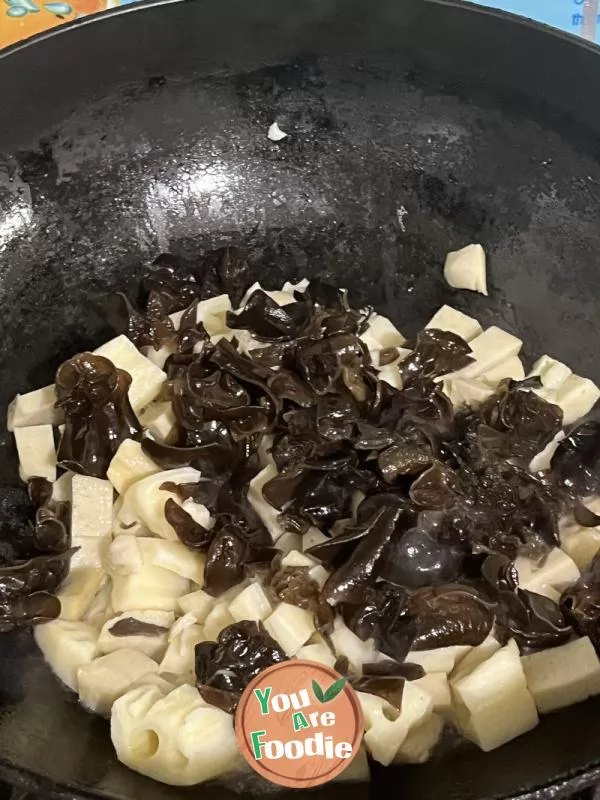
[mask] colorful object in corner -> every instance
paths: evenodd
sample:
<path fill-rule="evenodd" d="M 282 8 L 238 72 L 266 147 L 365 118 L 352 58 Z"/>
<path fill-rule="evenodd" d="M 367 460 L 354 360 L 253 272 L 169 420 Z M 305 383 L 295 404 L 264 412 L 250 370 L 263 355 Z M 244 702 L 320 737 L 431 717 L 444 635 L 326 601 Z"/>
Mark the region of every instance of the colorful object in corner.
<path fill-rule="evenodd" d="M 87 15 L 128 4 L 136 0 L 0 0 L 0 48 L 10 45 L 65 23 Z"/>
<path fill-rule="evenodd" d="M 13 44 L 49 29 L 84 16 L 135 2 L 137 0 L 67 0 L 0 0 L 0 48 Z M 600 43 L 600 0 L 465 0 L 465 2 L 477 2 L 481 5 L 503 10 L 527 17 Z"/>
<path fill-rule="evenodd" d="M 40 6 L 31 0 L 4 0 L 8 6 L 6 13 L 9 17 L 23 17 L 30 13 L 40 13 Z M 42 4 L 42 8 L 58 17 L 63 18 L 73 13 L 73 9 L 69 4 L 62 2 L 51 2 Z"/>
<path fill-rule="evenodd" d="M 600 43 L 600 0 L 473 0 L 481 5 L 506 11 L 532 19 L 573 34 L 582 36 L 588 40 Z"/>

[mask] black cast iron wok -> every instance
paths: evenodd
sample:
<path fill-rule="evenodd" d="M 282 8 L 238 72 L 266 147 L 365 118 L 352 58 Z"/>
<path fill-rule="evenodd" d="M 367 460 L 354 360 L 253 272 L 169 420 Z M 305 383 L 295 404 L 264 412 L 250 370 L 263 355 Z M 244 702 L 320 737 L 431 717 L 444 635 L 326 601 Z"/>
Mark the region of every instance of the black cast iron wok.
<path fill-rule="evenodd" d="M 58 364 L 72 352 L 96 345 L 114 335 L 110 293 L 133 287 L 148 261 L 164 249 L 190 256 L 230 241 L 243 244 L 262 282 L 278 286 L 285 277 L 323 274 L 384 311 L 409 335 L 446 301 L 523 335 L 531 355 L 549 352 L 598 382 L 600 318 L 600 55 L 584 43 L 499 14 L 422 0 L 198 0 L 155 4 L 82 23 L 15 49 L 0 57 L 0 410 L 15 393 L 49 383 Z M 0 639 L 0 771 L 13 780 L 57 794 L 156 800 L 194 795 L 204 800 L 228 797 L 223 787 L 173 790 L 121 768 L 112 754 L 106 722 L 85 713 L 50 674 L 25 635 Z M 427 766 L 376 772 L 370 795 L 408 800 L 477 800 L 529 794 L 533 797 L 557 796 L 596 779 L 600 770 L 600 702 L 594 701 L 546 718 L 535 731 L 486 756 L 467 744 Z M 490 256 L 490 298 L 452 292 L 442 281 L 440 266 L 446 251 L 474 240 L 483 242 Z M 10 534 L 19 500 L 11 439 L 3 432 L 0 466 L 2 532 Z M 325 799 L 368 795 L 368 790 L 327 787 L 318 794 Z M 290 137 L 274 145 L 265 134 L 274 119 Z"/>

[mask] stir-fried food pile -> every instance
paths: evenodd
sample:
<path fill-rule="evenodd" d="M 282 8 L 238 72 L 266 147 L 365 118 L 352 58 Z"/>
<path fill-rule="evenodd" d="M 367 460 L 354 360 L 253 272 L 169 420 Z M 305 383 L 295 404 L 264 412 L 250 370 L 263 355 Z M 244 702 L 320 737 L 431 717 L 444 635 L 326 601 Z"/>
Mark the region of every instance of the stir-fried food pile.
<path fill-rule="evenodd" d="M 2 629 L 34 624 L 37 641 L 55 672 L 91 711 L 111 716 L 112 738 L 119 758 L 131 767 L 165 782 L 193 785 L 239 766 L 232 716 L 244 688 L 255 675 L 274 663 L 297 657 L 323 662 L 345 674 L 359 694 L 365 717 L 365 746 L 370 756 L 383 763 L 425 761 L 449 725 L 487 751 L 535 727 L 539 715 L 600 693 L 600 560 L 594 558 L 600 547 L 600 424 L 587 416 L 600 394 L 596 386 L 545 354 L 526 373 L 519 355 L 522 343 L 514 336 L 444 305 L 411 342 L 372 308 L 354 308 L 346 291 L 314 279 L 266 292 L 258 283 L 248 288 L 248 268 L 239 252 L 226 249 L 209 254 L 198 269 L 188 272 L 169 257 L 160 258 L 144 283 L 146 302 L 143 310 L 126 299 L 129 332 L 60 365 L 54 385 L 17 397 L 8 412 L 32 506 L 26 549 L 6 554 L 0 572 Z M 486 287 L 479 272 L 472 285 Z"/>

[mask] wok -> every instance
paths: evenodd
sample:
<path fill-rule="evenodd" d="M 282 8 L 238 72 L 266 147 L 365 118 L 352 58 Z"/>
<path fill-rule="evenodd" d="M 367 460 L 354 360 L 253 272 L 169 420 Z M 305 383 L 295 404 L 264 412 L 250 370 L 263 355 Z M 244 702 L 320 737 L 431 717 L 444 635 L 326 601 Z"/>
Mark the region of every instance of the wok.
<path fill-rule="evenodd" d="M 83 21 L 10 50 L 0 58 L 0 277 L 1 325 L 0 409 L 16 394 L 49 383 L 59 362 L 75 351 L 94 347 L 114 334 L 113 290 L 132 290 L 150 260 L 165 249 L 193 260 L 204 250 L 231 242 L 243 245 L 260 281 L 270 288 L 291 277 L 320 275 L 351 289 L 357 301 L 373 303 L 410 336 L 444 301 L 523 336 L 530 356 L 548 352 L 599 381 L 600 283 L 600 56 L 591 46 L 550 30 L 494 12 L 443 2 L 384 0 L 201 0 L 154 3 Z M 154 800 L 195 796 L 207 800 L 229 797 L 229 790 L 218 786 L 176 791 L 132 773 L 115 761 L 105 721 L 85 713 L 49 672 L 25 634 L 0 639 L 0 772 L 12 781 L 56 795 Z M 464 743 L 427 766 L 375 771 L 370 796 L 420 800 L 563 796 L 600 776 L 600 702 L 595 700 L 544 718 L 537 730 L 488 755 Z M 450 291 L 440 276 L 444 253 L 476 239 L 489 253 L 490 298 Z M 11 437 L 1 432 L 0 509 L 4 536 L 18 527 L 21 498 Z M 370 795 L 365 788 L 327 786 L 315 793 L 325 799 Z M 265 134 L 275 119 L 290 136 L 276 145 Z"/>

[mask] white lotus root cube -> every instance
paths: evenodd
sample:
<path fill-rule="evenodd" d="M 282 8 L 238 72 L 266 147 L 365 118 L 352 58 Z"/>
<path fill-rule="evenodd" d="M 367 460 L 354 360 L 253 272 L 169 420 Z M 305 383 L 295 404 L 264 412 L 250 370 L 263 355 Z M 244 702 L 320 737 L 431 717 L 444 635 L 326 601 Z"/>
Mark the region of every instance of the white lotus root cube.
<path fill-rule="evenodd" d="M 365 334 L 374 338 L 378 344 L 378 349 L 394 347 L 402 347 L 406 340 L 405 338 L 388 318 L 374 312 L 369 318 L 365 333 L 358 338 L 364 339 Z"/>
<path fill-rule="evenodd" d="M 313 661 L 324 664 L 332 668 L 335 664 L 336 658 L 327 645 L 323 643 L 316 643 L 312 644 L 308 644 L 300 648 L 296 654 L 296 658 Z"/>
<path fill-rule="evenodd" d="M 579 569 L 582 571 L 588 568 L 596 554 L 600 551 L 600 527 L 585 527 L 573 522 L 572 524 L 561 526 L 560 533 L 561 547 L 573 560 Z"/>
<path fill-rule="evenodd" d="M 64 421 L 64 415 L 62 409 L 55 408 L 56 398 L 55 385 L 53 384 L 24 394 L 17 394 L 13 401 L 9 404 L 7 415 L 7 429 L 10 433 L 16 428 L 22 427 L 44 425 L 59 425 Z"/>
<path fill-rule="evenodd" d="M 132 342 L 124 335 L 120 335 L 95 350 L 93 354 L 102 356 L 108 359 L 117 367 L 127 372 L 132 379 L 128 394 L 131 406 L 135 412 L 140 411 L 156 398 L 166 380 L 166 374 L 146 357 L 142 355 Z"/>
<path fill-rule="evenodd" d="M 164 656 L 159 666 L 159 673 L 178 676 L 194 673 L 194 653 L 196 644 L 207 639 L 201 626 L 196 624 L 193 624 L 188 626 L 177 635 L 173 637 L 169 643 Z"/>
<path fill-rule="evenodd" d="M 373 639 L 363 641 L 346 626 L 342 619 L 336 616 L 334 620 L 334 628 L 331 634 L 331 641 L 338 656 L 344 656 L 348 659 L 351 669 L 355 672 L 361 673 L 363 664 L 373 662 L 377 659 L 378 654 L 375 648 Z"/>
<path fill-rule="evenodd" d="M 230 604 L 244 588 L 249 585 L 249 580 L 243 580 L 243 581 L 233 586 L 218 596 L 218 598 L 213 598 L 217 603 L 224 605 L 228 608 Z"/>
<path fill-rule="evenodd" d="M 491 326 L 468 343 L 471 349 L 470 357 L 475 361 L 450 375 L 453 377 L 468 378 L 484 378 L 493 370 L 518 354 L 522 347 L 522 340 L 495 326 Z"/>
<path fill-rule="evenodd" d="M 294 550 L 302 551 L 302 536 L 292 532 L 286 532 L 281 535 L 277 541 L 277 548 L 281 553 L 285 555 Z"/>
<path fill-rule="evenodd" d="M 119 760 L 131 769 L 167 784 L 184 786 L 197 784 L 238 768 L 241 761 L 234 732 L 232 716 L 205 703 L 194 686 L 181 686 L 165 695 L 157 686 L 145 686 L 130 691 L 114 703 L 111 716 L 111 737 Z"/>
<path fill-rule="evenodd" d="M 177 424 L 171 401 L 169 402 L 156 402 L 149 405 L 139 416 L 140 423 L 149 433 L 157 441 L 170 444 L 177 438 Z"/>
<path fill-rule="evenodd" d="M 420 764 L 426 762 L 430 757 L 433 750 L 440 738 L 445 724 L 440 714 L 434 713 L 425 721 L 410 731 L 393 759 L 393 763 L 399 763 Z"/>
<path fill-rule="evenodd" d="M 415 686 L 426 692 L 431 696 L 433 704 L 433 710 L 438 714 L 444 717 L 449 716 L 451 712 L 452 702 L 451 694 L 447 674 L 442 672 L 432 672 L 426 674 L 424 677 L 413 682 Z"/>
<path fill-rule="evenodd" d="M 512 641 L 496 652 L 464 678 L 452 683 L 454 706 L 457 722 L 463 735 L 475 743 L 484 751 L 490 751 L 527 732 L 537 725 L 538 719 L 535 702 L 527 687 L 517 645 Z"/>
<path fill-rule="evenodd" d="M 111 599 L 112 583 L 110 577 L 106 576 L 104 580 L 93 599 L 82 619 L 87 622 L 93 625 L 98 629 L 109 619 L 115 615 L 111 605 Z"/>
<path fill-rule="evenodd" d="M 317 564 L 309 570 L 308 574 L 311 579 L 317 583 L 320 589 L 322 589 L 327 581 L 330 575 L 329 571 L 321 564 Z"/>
<path fill-rule="evenodd" d="M 452 251 L 447 254 L 444 267 L 444 278 L 451 287 L 476 291 L 487 296 L 486 269 L 486 259 L 483 247 L 479 244 L 471 244 L 457 251 Z"/>
<path fill-rule="evenodd" d="M 149 536 L 150 532 L 138 519 L 136 515 L 132 512 L 131 508 L 125 506 L 124 499 L 124 495 L 117 495 L 113 505 L 113 511 L 112 532 L 116 537 L 124 534 L 131 535 Z"/>
<path fill-rule="evenodd" d="M 500 383 L 506 379 L 519 380 L 523 380 L 525 376 L 525 372 L 523 364 L 520 358 L 516 355 L 508 358 L 506 360 L 486 371 L 482 379 L 491 386 L 497 388 Z"/>
<path fill-rule="evenodd" d="M 97 629 L 92 625 L 86 622 L 57 619 L 34 628 L 34 637 L 47 662 L 59 679 L 71 689 L 75 691 L 77 684 L 77 672 L 80 666 L 89 663 L 97 656 Z"/>
<path fill-rule="evenodd" d="M 454 646 L 442 647 L 428 650 L 410 651 L 406 659 L 407 661 L 421 665 L 426 673 L 450 673 L 456 665 L 472 648 L 466 645 L 458 645 Z"/>
<path fill-rule="evenodd" d="M 72 502 L 72 481 L 75 473 L 68 471 L 62 474 L 53 484 L 52 499 L 57 502 Z"/>
<path fill-rule="evenodd" d="M 291 550 L 281 559 L 281 567 L 308 567 L 309 569 L 313 567 L 318 563 L 316 559 L 297 550 Z"/>
<path fill-rule="evenodd" d="M 265 620 L 272 612 L 272 606 L 262 586 L 258 583 L 252 583 L 240 592 L 229 605 L 229 611 L 233 619 L 237 622 L 243 620 Z"/>
<path fill-rule="evenodd" d="M 561 362 L 547 355 L 543 355 L 535 361 L 529 373 L 529 376 L 539 376 L 544 389 L 552 391 L 558 389 L 572 373 L 571 369 Z"/>
<path fill-rule="evenodd" d="M 107 473 L 108 479 L 119 494 L 124 494 L 133 483 L 161 471 L 159 466 L 143 452 L 141 443 L 127 438 L 120 445 L 110 463 Z"/>
<path fill-rule="evenodd" d="M 226 312 L 232 308 L 229 296 L 225 293 L 199 302 L 197 306 L 196 315 L 196 322 L 200 322 L 204 323 L 207 317 L 215 318 L 219 320 L 222 328 L 226 328 L 225 321 Z M 185 312 L 185 310 L 175 312 L 169 315 L 172 322 L 176 330 L 179 330 L 182 318 Z"/>
<path fill-rule="evenodd" d="M 381 697 L 369 693 L 357 692 L 363 714 L 365 730 L 364 743 L 372 757 L 377 761 L 386 765 L 391 763 L 396 753 L 408 735 L 408 726 L 403 722 L 399 722 L 399 714 L 397 710 Z"/>
<path fill-rule="evenodd" d="M 108 714 L 114 701 L 128 690 L 135 681 L 147 674 L 158 671 L 158 665 L 149 657 L 134 649 L 120 649 L 96 659 L 90 663 L 80 667 L 77 674 L 77 685 L 80 699 L 84 706 L 99 714 Z"/>
<path fill-rule="evenodd" d="M 33 477 L 43 477 L 53 483 L 56 479 L 56 454 L 53 429 L 51 425 L 35 425 L 37 426 L 19 427 L 14 429 L 14 434 L 19 460 L 19 474 L 22 480 L 26 481 Z"/>
<path fill-rule="evenodd" d="M 114 609 L 117 613 L 141 608 L 151 610 L 174 611 L 177 606 L 178 599 L 190 591 L 190 581 L 167 569 L 144 564 L 141 568 L 128 574 L 113 573 L 113 584 L 111 596 L 111 602 Z"/>
<path fill-rule="evenodd" d="M 313 614 L 308 611 L 286 603 L 280 603 L 277 607 L 264 621 L 265 628 L 272 637 L 280 644 L 287 656 L 294 656 L 302 646 L 308 641 L 315 630 Z"/>
<path fill-rule="evenodd" d="M 211 610 L 208 614 L 204 622 L 204 638 L 207 640 L 216 641 L 221 631 L 225 628 L 234 623 L 234 619 L 230 613 L 226 602 L 218 602 Z"/>
<path fill-rule="evenodd" d="M 532 459 L 527 468 L 532 472 L 550 470 L 552 459 L 561 441 L 565 438 L 565 434 L 563 431 L 559 431 L 540 453 L 536 454 Z"/>
<path fill-rule="evenodd" d="M 328 541 L 329 537 L 324 534 L 314 526 L 311 526 L 308 530 L 302 537 L 302 550 L 305 551 L 318 544 Z"/>
<path fill-rule="evenodd" d="M 588 413 L 594 406 L 600 397 L 600 389 L 591 380 L 574 375 L 570 375 L 548 399 L 560 407 L 563 412 L 563 425 L 570 425 Z"/>
<path fill-rule="evenodd" d="M 367 329 L 359 337 L 369 351 L 373 363 L 379 366 L 381 345 L 377 338 Z"/>
<path fill-rule="evenodd" d="M 197 621 L 193 613 L 189 612 L 176 619 L 172 625 L 168 633 L 168 641 L 170 642 L 181 634 L 188 628 L 194 625 L 197 625 Z"/>
<path fill-rule="evenodd" d="M 106 654 L 120 649 L 131 648 L 140 652 L 155 660 L 161 659 L 167 647 L 169 630 L 174 620 L 173 612 L 139 610 L 126 612 L 108 619 L 101 629 L 98 640 L 98 647 L 101 652 Z M 110 631 L 119 623 L 130 619 L 163 628 L 165 631 L 157 631 L 151 635 L 146 634 L 115 635 Z"/>
<path fill-rule="evenodd" d="M 522 588 L 545 596 L 556 601 L 563 589 L 577 581 L 580 576 L 579 569 L 573 560 L 561 548 L 553 548 L 539 566 L 533 560 L 523 556 L 518 556 L 515 561 L 515 566 L 518 572 L 519 584 Z"/>
<path fill-rule="evenodd" d="M 276 466 L 271 451 L 274 441 L 274 436 L 269 434 L 263 434 L 260 440 L 257 450 L 260 465 L 263 467 L 270 465 Z"/>
<path fill-rule="evenodd" d="M 61 619 L 72 621 L 80 620 L 87 612 L 105 577 L 103 569 L 91 567 L 80 567 L 71 570 L 56 594 L 61 604 Z"/>
<path fill-rule="evenodd" d="M 262 291 L 279 305 L 283 306 L 296 301 L 292 292 L 287 291 L 284 289 L 271 291 L 265 290 L 259 282 L 256 282 L 251 285 L 242 298 L 238 312 L 247 304 L 251 296 L 257 291 Z"/>
<path fill-rule="evenodd" d="M 483 329 L 477 320 L 448 305 L 443 305 L 434 315 L 424 328 L 429 329 L 434 329 L 451 332 L 459 336 L 463 339 L 468 342 L 483 332 Z"/>
<path fill-rule="evenodd" d="M 174 493 L 159 489 L 162 484 L 168 482 L 179 484 L 184 483 L 197 483 L 201 476 L 199 471 L 189 467 L 163 471 L 149 476 L 132 484 L 125 494 L 120 517 L 125 523 L 131 518 L 139 520 L 151 532 L 165 539 L 178 541 L 177 535 L 171 525 L 166 520 L 164 512 L 166 502 L 169 498 L 181 505 L 179 498 Z"/>
<path fill-rule="evenodd" d="M 12 433 L 15 428 L 43 425 L 57 425 L 63 422 L 64 416 L 62 410 L 55 408 L 56 397 L 54 384 L 23 394 L 17 394 L 8 407 L 7 416 L 7 430 Z"/>
<path fill-rule="evenodd" d="M 206 559 L 205 554 L 191 550 L 181 543 L 154 538 L 138 537 L 138 545 L 142 558 L 143 563 L 168 570 L 202 587 L 204 581 L 204 571 Z"/>
<path fill-rule="evenodd" d="M 128 692 L 129 692 L 138 687 L 157 687 L 163 694 L 167 694 L 175 688 L 176 684 L 164 677 L 156 673 L 147 673 L 134 681 L 129 687 Z"/>
<path fill-rule="evenodd" d="M 307 278 L 303 278 L 296 283 L 295 284 L 289 281 L 284 282 L 282 287 L 282 291 L 293 295 L 294 292 L 305 293 L 308 287 L 310 282 Z"/>
<path fill-rule="evenodd" d="M 450 377 L 445 379 L 442 383 L 443 392 L 451 401 L 454 408 L 459 409 L 466 406 L 470 408 L 477 408 L 481 405 L 493 395 L 495 390 L 483 379 L 466 379 L 457 377 L 455 378 Z"/>
<path fill-rule="evenodd" d="M 109 481 L 77 474 L 73 476 L 71 486 L 72 492 L 71 531 L 73 542 L 76 546 L 79 537 L 93 536 L 100 537 L 111 535 L 113 516 L 113 503 L 114 489 Z"/>
<path fill-rule="evenodd" d="M 528 688 L 535 700 L 539 713 L 545 713 L 575 704 L 600 693 L 600 663 L 589 637 L 584 637 L 558 647 L 537 652 L 521 658 Z"/>
<path fill-rule="evenodd" d="M 127 575 L 133 572 L 141 570 L 143 563 L 142 555 L 138 543 L 138 537 L 128 534 L 122 534 L 113 539 L 109 546 L 106 561 L 106 566 L 107 572 L 113 576 L 118 574 Z"/>
<path fill-rule="evenodd" d="M 492 631 L 480 645 L 474 647 L 461 659 L 453 670 L 450 675 L 450 681 L 455 682 L 461 679 L 470 673 L 478 666 L 492 656 L 502 646 Z"/>
<path fill-rule="evenodd" d="M 283 530 L 278 520 L 280 511 L 272 506 L 264 499 L 262 491 L 264 485 L 278 474 L 278 471 L 274 464 L 268 464 L 250 481 L 248 491 L 248 500 L 271 535 L 274 542 L 282 535 Z"/>
<path fill-rule="evenodd" d="M 156 349 L 152 346 L 141 347 L 140 350 L 145 357 L 158 368 L 163 369 L 167 359 L 177 351 L 177 346 L 175 342 L 168 342 Z"/>
<path fill-rule="evenodd" d="M 364 741 L 373 758 L 384 765 L 391 763 L 411 730 L 424 723 L 432 715 L 433 703 L 429 694 L 423 691 L 412 682 L 405 682 L 400 713 L 380 697 L 361 692 L 357 692 L 364 716 L 365 732 Z"/>
<path fill-rule="evenodd" d="M 383 381 L 395 388 L 400 389 L 402 388 L 402 380 L 399 368 L 396 364 L 391 364 L 379 369 L 378 376 L 379 380 Z"/>
<path fill-rule="evenodd" d="M 79 537 L 74 543 L 79 549 L 72 556 L 70 562 L 70 572 L 82 567 L 100 569 L 104 570 L 108 553 L 110 541 L 108 537 L 98 537 L 90 536 L 88 537 Z"/>
<path fill-rule="evenodd" d="M 200 589 L 178 598 L 178 606 L 184 614 L 192 613 L 198 623 L 203 623 L 211 610 L 215 602 L 215 598 L 209 595 L 204 590 Z"/>

